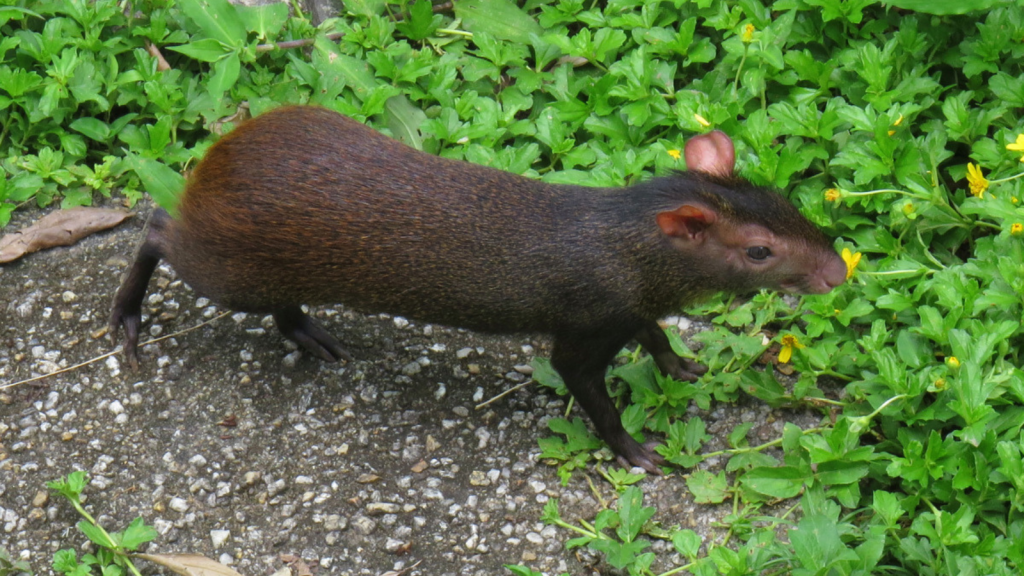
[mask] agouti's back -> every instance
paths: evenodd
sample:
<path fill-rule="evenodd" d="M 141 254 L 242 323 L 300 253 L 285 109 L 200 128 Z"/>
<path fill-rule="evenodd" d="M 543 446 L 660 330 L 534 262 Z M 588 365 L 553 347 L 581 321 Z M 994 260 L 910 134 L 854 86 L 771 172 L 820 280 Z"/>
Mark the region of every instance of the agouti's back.
<path fill-rule="evenodd" d="M 180 220 L 174 223 L 167 260 L 196 291 L 237 310 L 268 311 L 297 302 L 313 304 L 341 302 L 366 311 L 386 311 L 428 321 L 491 331 L 542 330 L 574 300 L 584 309 L 605 299 L 586 284 L 602 277 L 596 268 L 615 265 L 600 260 L 601 229 L 587 213 L 601 194 L 568 186 L 556 187 L 498 170 L 421 153 L 348 118 L 318 107 L 282 108 L 245 123 L 215 144 L 192 175 L 180 206 Z M 580 268 L 566 268 L 565 262 L 575 262 Z M 578 270 L 593 271 L 582 279 Z"/>
<path fill-rule="evenodd" d="M 397 313 L 415 320 L 493 332 L 533 331 L 555 335 L 552 363 L 620 460 L 655 472 L 662 457 L 626 433 L 603 384 L 606 365 L 631 338 L 641 342 L 664 373 L 681 380 L 694 380 L 707 369 L 675 354 L 655 320 L 708 293 L 772 288 L 798 293 L 825 293 L 845 280 L 846 268 L 826 237 L 781 196 L 733 177 L 735 154 L 731 140 L 720 131 L 693 137 L 686 146 L 687 171 L 618 190 L 546 184 L 502 171 L 421 153 L 334 112 L 314 107 L 284 107 L 247 122 L 212 146 L 189 179 L 177 221 L 161 210 L 154 212 L 136 259 L 114 301 L 110 326 L 126 328 L 125 351 L 134 365 L 145 288 L 159 260 L 166 259 L 197 292 L 233 309 L 272 313 L 281 332 L 324 360 L 351 359 L 339 342 L 301 310 L 300 304 L 341 303 L 364 311 Z"/>

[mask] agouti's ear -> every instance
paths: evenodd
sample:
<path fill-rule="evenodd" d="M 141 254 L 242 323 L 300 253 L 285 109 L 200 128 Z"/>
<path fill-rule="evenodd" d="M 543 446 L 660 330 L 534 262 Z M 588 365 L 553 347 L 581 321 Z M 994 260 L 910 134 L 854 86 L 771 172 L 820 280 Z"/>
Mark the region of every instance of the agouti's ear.
<path fill-rule="evenodd" d="M 716 221 L 716 214 L 711 210 L 703 207 L 690 204 L 685 204 L 676 209 L 659 213 L 656 217 L 657 222 L 663 233 L 671 237 L 693 240 L 698 238 L 704 231 Z"/>
<path fill-rule="evenodd" d="M 694 170 L 722 177 L 731 177 L 734 171 L 735 163 L 735 152 L 733 142 L 725 133 L 716 130 L 693 138 L 685 144 L 685 159 L 688 170 Z"/>

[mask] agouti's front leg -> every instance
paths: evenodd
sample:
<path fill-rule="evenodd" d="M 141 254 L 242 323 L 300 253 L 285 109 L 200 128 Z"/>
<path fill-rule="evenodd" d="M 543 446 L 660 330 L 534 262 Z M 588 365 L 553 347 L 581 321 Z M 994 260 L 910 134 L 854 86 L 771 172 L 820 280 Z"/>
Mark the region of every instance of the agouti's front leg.
<path fill-rule="evenodd" d="M 652 356 L 656 364 L 662 373 L 680 381 L 686 381 L 693 382 L 708 371 L 707 367 L 694 361 L 678 356 L 672 349 L 664 330 L 654 321 L 650 321 L 643 326 L 634 337 Z"/>
<path fill-rule="evenodd" d="M 652 450 L 656 443 L 640 444 L 629 435 L 622 425 L 620 415 L 608 394 L 605 384 L 605 374 L 609 363 L 629 338 L 561 336 L 555 338 L 551 363 L 561 376 L 576 400 L 592 420 L 598 434 L 610 447 L 617 456 L 617 460 L 625 467 L 638 466 L 654 474 L 661 474 L 658 465 L 664 463 L 664 459 Z"/>

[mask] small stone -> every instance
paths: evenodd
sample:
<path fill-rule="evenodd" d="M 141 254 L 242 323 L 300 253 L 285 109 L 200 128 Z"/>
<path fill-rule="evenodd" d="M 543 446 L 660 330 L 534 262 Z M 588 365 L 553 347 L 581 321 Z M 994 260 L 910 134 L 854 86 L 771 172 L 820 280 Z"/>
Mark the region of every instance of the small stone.
<path fill-rule="evenodd" d="M 189 505 L 187 501 L 179 497 L 172 497 L 168 504 L 168 507 L 176 512 L 183 513 L 187 511 L 189 507 Z"/>
<path fill-rule="evenodd" d="M 32 501 L 32 506 L 35 508 L 41 508 L 45 506 L 48 502 L 48 493 L 45 491 L 38 491 L 35 495 Z"/>
<path fill-rule="evenodd" d="M 397 504 L 385 502 L 369 503 L 366 507 L 367 514 L 371 516 L 380 516 L 386 514 L 397 514 L 401 509 Z"/>
<path fill-rule="evenodd" d="M 464 359 L 468 357 L 473 351 L 473 349 L 468 347 L 460 349 L 456 352 L 457 359 Z"/>
<path fill-rule="evenodd" d="M 282 360 L 282 364 L 288 368 L 293 368 L 296 366 L 297 362 L 301 356 L 301 352 L 297 350 L 286 355 Z"/>
<path fill-rule="evenodd" d="M 515 371 L 528 376 L 532 375 L 534 371 L 533 367 L 527 364 L 520 364 L 513 367 Z"/>
<path fill-rule="evenodd" d="M 110 403 L 108 407 L 111 412 L 116 415 L 119 415 L 125 412 L 124 406 L 117 400 L 115 400 Z"/>
<path fill-rule="evenodd" d="M 400 329 L 406 328 L 410 323 L 406 318 L 399 316 L 393 317 L 393 322 L 396 327 Z"/>
<path fill-rule="evenodd" d="M 469 480 L 470 484 L 474 486 L 487 486 L 491 483 L 489 479 L 485 473 L 481 471 L 472 471 L 470 475 Z"/>
<path fill-rule="evenodd" d="M 351 524 L 356 531 L 363 535 L 369 535 L 375 530 L 377 523 L 373 520 L 365 516 L 358 516 L 353 519 Z"/>
<path fill-rule="evenodd" d="M 420 362 L 414 361 L 410 362 L 403 367 L 401 371 L 403 375 L 409 376 L 413 376 L 420 373 L 423 367 Z"/>
<path fill-rule="evenodd" d="M 324 524 L 324 528 L 329 531 L 344 529 L 347 525 L 347 520 L 343 517 L 337 514 L 331 514 L 326 517 Z"/>
<path fill-rule="evenodd" d="M 61 296 L 62 300 L 66 303 L 71 303 L 77 300 L 77 296 L 74 292 L 68 291 L 64 291 Z"/>
<path fill-rule="evenodd" d="M 211 530 L 210 535 L 212 543 L 214 549 L 218 549 L 226 542 L 230 535 L 230 531 L 226 530 Z"/>

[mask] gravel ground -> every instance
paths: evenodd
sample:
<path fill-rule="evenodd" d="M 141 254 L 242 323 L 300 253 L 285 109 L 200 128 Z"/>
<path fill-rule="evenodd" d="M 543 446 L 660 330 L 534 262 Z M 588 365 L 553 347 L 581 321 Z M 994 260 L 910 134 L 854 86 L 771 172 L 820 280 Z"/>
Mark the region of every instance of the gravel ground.
<path fill-rule="evenodd" d="M 36 573 L 49 573 L 53 551 L 63 548 L 89 549 L 85 537 L 71 528 L 79 519 L 69 504 L 47 493 L 45 482 L 80 469 L 90 473 L 86 505 L 107 529 L 119 529 L 140 515 L 161 534 L 147 551 L 196 553 L 220 560 L 246 575 L 268 574 L 283 567 L 281 555 L 296 555 L 320 574 L 373 575 L 413 567 L 407 574 L 431 576 L 508 574 L 501 565 L 523 563 L 549 574 L 614 574 L 588 550 L 565 551 L 564 542 L 576 535 L 539 522 L 542 506 L 557 497 L 565 519 L 592 518 L 616 494 L 591 468 L 592 488 L 580 472 L 563 488 L 553 467 L 538 460 L 537 438 L 551 435 L 545 422 L 564 413 L 566 402 L 533 384 L 478 410 L 477 404 L 529 379 L 527 365 L 533 356 L 549 354 L 548 341 L 540 336 L 493 337 L 379 315 L 367 316 L 336 307 L 316 310 L 316 316 L 357 358 L 349 365 L 330 365 L 299 351 L 277 333 L 269 316 L 232 314 L 193 331 L 142 348 L 140 370 L 130 371 L 119 354 L 36 382 L 0 390 L 0 546 L 30 562 Z M 34 254 L 0 270 L 0 383 L 9 383 L 75 365 L 112 350 L 102 334 L 113 294 L 141 236 L 145 215 L 72 246 Z M 224 312 L 188 289 L 165 264 L 154 275 L 145 309 L 152 321 L 142 338 L 163 336 L 197 325 Z M 694 505 L 679 473 L 641 482 L 658 521 L 707 533 L 729 508 Z M 756 421 L 751 442 L 778 437 L 786 417 L 750 400 L 702 414 L 714 439 L 708 449 L 724 448 L 723 437 L 740 421 Z M 683 561 L 664 541 L 653 543 L 663 571 Z M 7 231 L 22 227 L 42 214 L 20 212 Z"/>

